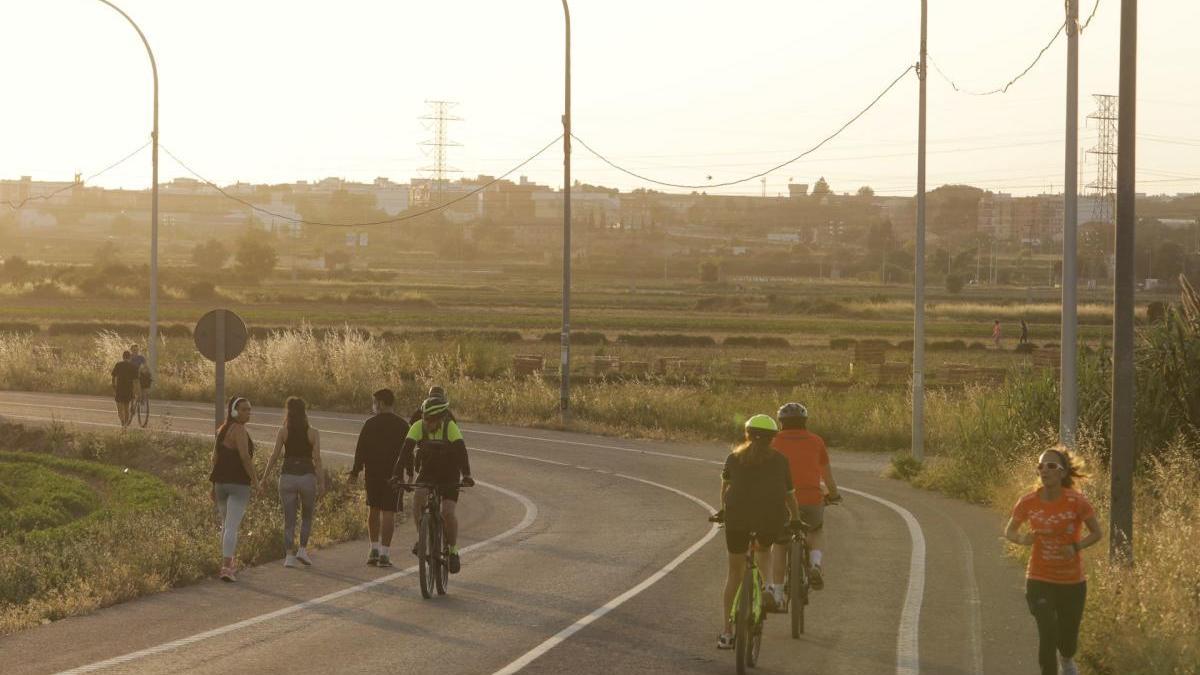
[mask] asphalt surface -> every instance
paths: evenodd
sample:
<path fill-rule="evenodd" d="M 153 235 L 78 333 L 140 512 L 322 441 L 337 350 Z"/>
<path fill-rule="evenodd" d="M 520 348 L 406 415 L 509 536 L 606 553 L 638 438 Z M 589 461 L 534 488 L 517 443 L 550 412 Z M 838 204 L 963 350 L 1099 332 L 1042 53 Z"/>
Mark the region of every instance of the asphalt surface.
<path fill-rule="evenodd" d="M 448 596 L 422 600 L 411 555 L 412 524 L 401 524 L 393 546 L 394 570 L 366 567 L 366 542 L 353 542 L 313 552 L 315 567 L 296 571 L 274 563 L 243 571 L 235 585 L 210 580 L 0 638 L 0 663 L 5 674 L 100 670 L 110 672 L 528 672 L 731 673 L 732 653 L 715 650 L 726 556 L 723 535 L 705 521 L 718 497 L 719 466 L 728 449 L 717 445 L 650 442 L 468 423 L 463 425 L 478 486 L 465 492 L 459 506 L 463 570 L 451 578 Z M 813 594 L 802 639 L 792 640 L 785 615 L 769 617 L 758 673 L 958 673 L 1036 673 L 1036 634 L 1023 599 L 1023 570 L 1003 555 L 998 514 L 879 477 L 887 459 L 876 453 L 831 452 L 836 477 L 847 493 L 844 505 L 826 510 L 825 590 Z M 0 392 L 0 420 L 40 425 L 55 419 L 88 430 L 117 429 L 113 401 L 99 397 Z M 313 412 L 328 465 L 346 466 L 364 415 Z M 212 405 L 154 402 L 153 428 L 211 435 Z M 256 408 L 248 430 L 265 445 L 281 421 L 279 410 Z"/>

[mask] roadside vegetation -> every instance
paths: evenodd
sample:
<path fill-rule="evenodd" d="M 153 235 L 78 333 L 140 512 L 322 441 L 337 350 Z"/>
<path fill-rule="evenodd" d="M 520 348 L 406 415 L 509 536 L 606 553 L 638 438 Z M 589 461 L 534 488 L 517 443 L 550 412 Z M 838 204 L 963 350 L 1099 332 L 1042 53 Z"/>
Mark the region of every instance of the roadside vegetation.
<path fill-rule="evenodd" d="M 0 636 L 215 575 L 219 562 L 219 527 L 206 480 L 212 448 L 208 442 L 175 434 L 115 434 L 67 433 L 62 427 L 34 428 L 0 423 Z M 320 500 L 311 545 L 318 547 L 362 536 L 361 497 L 339 476 L 327 476 L 328 493 Z M 282 558 L 281 515 L 276 493 L 269 489 L 252 499 L 239 542 L 239 558 L 249 565 Z"/>

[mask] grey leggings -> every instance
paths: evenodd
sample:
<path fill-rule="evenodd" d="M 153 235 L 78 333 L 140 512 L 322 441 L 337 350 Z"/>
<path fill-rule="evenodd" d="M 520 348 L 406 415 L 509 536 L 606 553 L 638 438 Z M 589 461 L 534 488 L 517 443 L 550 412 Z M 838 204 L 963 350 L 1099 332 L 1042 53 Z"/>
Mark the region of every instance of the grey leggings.
<path fill-rule="evenodd" d="M 311 473 L 300 475 L 282 473 L 280 476 L 278 486 L 280 500 L 282 504 L 284 517 L 284 537 L 285 553 L 290 553 L 294 547 L 297 509 L 298 505 L 301 511 L 300 548 L 306 547 L 312 527 L 316 490 L 316 475 Z"/>
<path fill-rule="evenodd" d="M 251 489 L 249 485 L 230 483 L 214 483 L 214 490 L 217 508 L 223 524 L 222 547 L 222 553 L 225 558 L 232 558 L 235 552 L 240 524 L 245 514 L 251 494 Z"/>

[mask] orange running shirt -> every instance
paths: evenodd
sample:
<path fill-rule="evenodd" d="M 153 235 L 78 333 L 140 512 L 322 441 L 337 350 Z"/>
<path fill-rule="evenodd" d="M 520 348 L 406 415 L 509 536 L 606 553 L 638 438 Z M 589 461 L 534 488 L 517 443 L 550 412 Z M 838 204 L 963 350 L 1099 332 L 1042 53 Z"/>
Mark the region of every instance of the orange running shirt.
<path fill-rule="evenodd" d="M 1095 515 L 1093 507 L 1082 494 L 1074 490 L 1065 488 L 1059 498 L 1051 503 L 1041 499 L 1039 489 L 1021 498 L 1014 507 L 1012 513 L 1013 521 L 1019 525 L 1027 520 L 1034 535 L 1034 540 L 1026 578 L 1047 582 L 1069 584 L 1085 581 L 1082 559 L 1071 547 L 1071 543 L 1081 541 L 1084 521 Z"/>
<path fill-rule="evenodd" d="M 772 442 L 772 447 L 788 459 L 797 501 L 802 505 L 812 505 L 821 504 L 823 498 L 820 487 L 824 467 L 830 464 L 825 443 L 821 437 L 805 429 L 785 429 L 776 434 Z"/>

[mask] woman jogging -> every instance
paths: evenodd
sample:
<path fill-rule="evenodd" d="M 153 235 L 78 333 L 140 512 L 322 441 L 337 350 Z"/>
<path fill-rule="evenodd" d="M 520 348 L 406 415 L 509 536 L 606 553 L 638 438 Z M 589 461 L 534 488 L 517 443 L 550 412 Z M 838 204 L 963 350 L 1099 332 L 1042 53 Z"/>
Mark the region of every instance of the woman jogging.
<path fill-rule="evenodd" d="M 259 491 L 260 485 L 253 462 L 254 445 L 247 432 L 245 426 L 251 415 L 251 406 L 247 398 L 233 397 L 227 404 L 225 421 L 218 429 L 213 455 L 213 468 L 209 478 L 213 484 L 212 495 L 223 524 L 222 535 L 222 564 L 219 577 L 226 582 L 236 581 L 236 567 L 235 554 L 239 527 L 248 505 L 252 490 Z"/>
<path fill-rule="evenodd" d="M 307 545 L 312 528 L 315 501 L 319 495 L 324 493 L 324 475 L 321 463 L 319 431 L 309 425 L 304 400 L 293 396 L 286 399 L 284 424 L 277 433 L 274 450 L 263 475 L 269 476 L 283 450 L 283 461 L 278 484 L 279 495 L 284 517 L 284 535 L 285 567 L 296 567 L 298 563 L 309 566 L 312 562 L 307 552 Z M 294 548 L 297 510 L 301 514 L 299 548 Z"/>
<path fill-rule="evenodd" d="M 764 578 L 770 578 L 770 553 L 772 544 L 780 539 L 789 518 L 798 519 L 798 513 L 787 459 L 770 446 L 778 429 L 775 419 L 761 413 L 750 418 L 744 425 L 745 440 L 727 457 L 721 476 L 720 502 L 723 515 L 728 556 L 728 572 L 723 595 L 722 611 L 723 627 L 718 639 L 718 649 L 732 649 L 734 645 L 733 627 L 731 617 L 734 600 L 745 569 L 745 555 L 751 544 L 751 532 L 760 549 L 755 554 Z"/>
<path fill-rule="evenodd" d="M 1100 540 L 1102 534 L 1092 506 L 1081 493 L 1073 489 L 1075 479 L 1082 477 L 1070 452 L 1062 445 L 1042 452 L 1038 461 L 1039 487 L 1018 501 L 1006 526 L 1005 537 L 1015 544 L 1033 546 L 1027 571 L 1026 597 L 1029 608 L 1036 621 L 1039 637 L 1038 660 L 1043 675 L 1057 675 L 1060 664 L 1063 675 L 1077 675 L 1078 670 L 1073 658 L 1077 650 L 1078 636 L 1086 595 L 1086 584 L 1080 552 Z M 1029 532 L 1020 532 L 1021 525 L 1029 522 Z M 1087 536 L 1081 537 L 1083 526 L 1088 530 Z"/>

